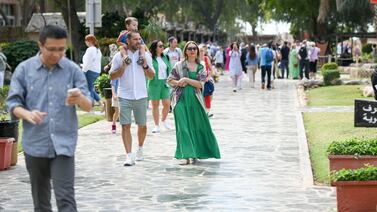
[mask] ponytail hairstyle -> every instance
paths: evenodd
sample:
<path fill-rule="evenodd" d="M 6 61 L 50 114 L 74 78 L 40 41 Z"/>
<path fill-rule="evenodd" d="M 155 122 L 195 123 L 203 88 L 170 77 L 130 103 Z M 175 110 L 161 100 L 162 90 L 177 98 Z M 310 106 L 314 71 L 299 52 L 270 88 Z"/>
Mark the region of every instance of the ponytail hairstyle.
<path fill-rule="evenodd" d="M 95 36 L 93 34 L 89 34 L 85 36 L 85 41 L 87 41 L 97 48 L 99 48 L 99 43 Z"/>

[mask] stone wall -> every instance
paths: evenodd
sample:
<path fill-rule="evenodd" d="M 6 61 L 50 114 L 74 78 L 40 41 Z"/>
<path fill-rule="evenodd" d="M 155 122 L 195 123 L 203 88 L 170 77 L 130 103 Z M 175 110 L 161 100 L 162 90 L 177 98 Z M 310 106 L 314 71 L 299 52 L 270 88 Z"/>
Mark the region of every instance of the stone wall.
<path fill-rule="evenodd" d="M 377 64 L 373 63 L 365 63 L 367 64 L 363 64 L 360 66 L 353 66 L 343 67 L 341 66 L 338 68 L 341 73 L 344 74 L 349 74 L 350 76 L 350 78 L 370 78 L 374 70 L 377 66 Z"/>

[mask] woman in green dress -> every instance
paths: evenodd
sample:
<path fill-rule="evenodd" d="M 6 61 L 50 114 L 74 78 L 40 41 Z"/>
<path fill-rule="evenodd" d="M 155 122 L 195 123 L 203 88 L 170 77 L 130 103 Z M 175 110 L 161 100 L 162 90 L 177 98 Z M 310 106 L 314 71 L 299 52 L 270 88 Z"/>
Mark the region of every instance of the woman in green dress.
<path fill-rule="evenodd" d="M 152 59 L 153 67 L 155 71 L 154 79 L 148 81 L 147 87 L 148 89 L 148 99 L 151 100 L 152 106 L 152 113 L 155 125 L 151 133 L 156 133 L 160 132 L 159 123 L 159 119 L 160 115 L 159 110 L 160 99 L 162 102 L 163 107 L 162 111 L 161 122 L 165 129 L 170 129 L 170 127 L 166 121 L 167 116 L 170 108 L 170 87 L 167 85 L 166 80 L 169 75 L 171 71 L 171 64 L 167 56 L 163 54 L 163 42 L 159 40 L 154 40 L 150 47 L 150 51 L 152 55 Z"/>
<path fill-rule="evenodd" d="M 212 130 L 205 108 L 203 100 L 202 91 L 207 75 L 204 65 L 200 62 L 198 45 L 192 41 L 188 41 L 184 47 L 184 51 L 185 60 L 177 62 L 168 78 L 168 83 L 173 87 L 172 106 L 175 120 L 177 145 L 176 149 L 175 158 L 180 159 L 185 159 L 184 164 L 188 164 L 197 162 L 197 159 L 220 158 L 220 154 L 216 138 Z"/>
<path fill-rule="evenodd" d="M 289 56 L 289 78 L 296 79 L 300 78 L 299 77 L 299 68 L 298 53 L 296 48 L 296 44 L 292 44 L 291 50 Z"/>

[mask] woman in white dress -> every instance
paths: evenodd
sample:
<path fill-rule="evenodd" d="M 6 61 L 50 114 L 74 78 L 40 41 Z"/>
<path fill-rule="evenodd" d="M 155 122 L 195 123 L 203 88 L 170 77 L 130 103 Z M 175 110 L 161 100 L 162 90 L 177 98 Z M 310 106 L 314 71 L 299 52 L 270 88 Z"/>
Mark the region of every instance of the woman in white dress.
<path fill-rule="evenodd" d="M 233 42 L 231 46 L 231 51 L 229 52 L 230 62 L 229 64 L 230 76 L 232 78 L 233 84 L 233 92 L 237 92 L 237 90 L 241 90 L 242 89 L 241 84 L 243 73 L 241 62 L 241 51 L 239 50 L 239 46 L 237 42 Z"/>

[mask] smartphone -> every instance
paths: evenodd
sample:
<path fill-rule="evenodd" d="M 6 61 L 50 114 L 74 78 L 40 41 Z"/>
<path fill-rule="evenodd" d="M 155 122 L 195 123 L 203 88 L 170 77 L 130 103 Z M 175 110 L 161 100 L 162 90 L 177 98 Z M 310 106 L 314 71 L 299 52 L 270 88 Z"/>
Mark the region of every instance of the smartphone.
<path fill-rule="evenodd" d="M 79 88 L 72 88 L 67 90 L 68 95 L 71 95 L 79 91 Z"/>

